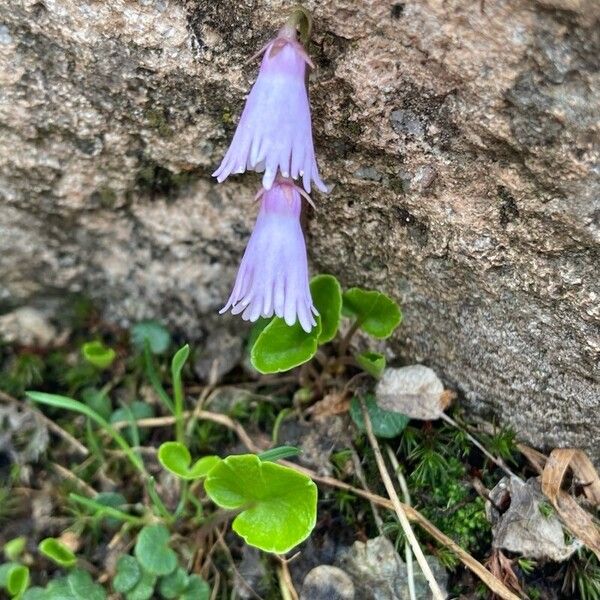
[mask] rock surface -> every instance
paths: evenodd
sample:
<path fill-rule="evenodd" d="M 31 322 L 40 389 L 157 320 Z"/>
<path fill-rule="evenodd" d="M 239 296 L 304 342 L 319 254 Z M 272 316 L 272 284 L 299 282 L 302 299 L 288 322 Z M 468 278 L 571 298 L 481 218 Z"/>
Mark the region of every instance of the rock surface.
<path fill-rule="evenodd" d="M 340 553 L 337 559 L 337 563 L 351 578 L 356 589 L 356 600 L 410 600 L 410 596 L 406 564 L 400 558 L 391 541 L 382 536 L 368 540 L 364 543 L 357 540 L 345 553 Z M 417 563 L 413 558 L 415 593 L 416 597 L 423 600 L 427 600 L 433 597 L 426 580 Z M 447 573 L 435 557 L 427 556 L 426 559 L 440 588 L 444 594 L 448 579 Z"/>
<path fill-rule="evenodd" d="M 401 2 L 344 0 L 333 3 L 306 0 L 316 19 L 311 52 L 317 67 L 310 80 L 316 147 L 323 176 L 336 187 L 328 197 L 314 195 L 318 210 L 306 212 L 313 271 L 336 273 L 344 284 L 380 287 L 403 302 L 405 321 L 392 345 L 400 358 L 428 364 L 461 392 L 472 409 L 515 427 L 529 441 L 544 446 L 573 445 L 587 448 L 599 461 L 600 323 L 600 161 L 598 144 L 600 103 L 600 5 L 594 0 L 405 0 Z M 255 214 L 252 199 L 259 183 L 256 176 L 237 177 L 218 187 L 210 178 L 231 136 L 257 67 L 244 62 L 273 34 L 291 3 L 275 0 L 15 0 L 0 7 L 0 312 L 79 291 L 95 299 L 108 318 L 124 324 L 145 317 L 161 317 L 193 341 L 212 330 L 216 311 L 226 299 Z"/>
<path fill-rule="evenodd" d="M 320 565 L 311 570 L 304 579 L 300 600 L 355 600 L 355 592 L 354 585 L 350 577 L 342 570 L 336 567 L 328 565 Z"/>
<path fill-rule="evenodd" d="M 531 478 L 525 482 L 516 477 L 511 478 L 505 477 L 491 490 L 489 499 L 486 503 L 486 513 L 492 525 L 493 539 L 493 547 L 501 549 L 540 561 L 551 561 L 562 562 L 569 558 L 581 545 L 577 542 L 566 543 L 564 529 L 556 512 L 551 508 L 542 492 L 538 478 Z M 505 512 L 500 512 L 497 507 L 509 505 Z"/>

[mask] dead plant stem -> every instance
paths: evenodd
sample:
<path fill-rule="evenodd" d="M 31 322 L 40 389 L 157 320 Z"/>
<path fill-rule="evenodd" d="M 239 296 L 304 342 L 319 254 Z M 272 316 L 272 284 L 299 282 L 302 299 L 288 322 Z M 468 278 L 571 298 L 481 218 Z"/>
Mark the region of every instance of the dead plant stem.
<path fill-rule="evenodd" d="M 390 446 L 386 444 L 386 448 L 389 459 L 394 469 L 403 497 L 405 504 L 411 505 L 410 495 L 406 481 L 400 469 L 400 466 L 396 457 Z M 414 580 L 413 557 L 411 547 L 407 539 L 405 545 L 405 556 L 407 571 L 407 578 L 410 600 L 417 600 Z"/>
<path fill-rule="evenodd" d="M 388 471 L 378 443 L 373 431 L 369 415 L 364 401 L 361 397 L 360 402 L 367 435 L 367 436 L 372 447 L 380 474 L 389 497 L 390 498 L 403 530 L 411 546 L 422 572 L 428 583 L 435 600 L 444 600 L 444 596 L 435 578 L 418 542 L 409 522 L 405 511 L 399 499 Z"/>

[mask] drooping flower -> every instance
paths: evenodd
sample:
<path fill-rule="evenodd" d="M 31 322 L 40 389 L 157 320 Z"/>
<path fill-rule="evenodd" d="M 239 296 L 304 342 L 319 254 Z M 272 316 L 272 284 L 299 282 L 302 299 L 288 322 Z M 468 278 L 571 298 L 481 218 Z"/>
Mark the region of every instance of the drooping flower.
<path fill-rule="evenodd" d="M 263 190 L 256 196 L 262 200 L 257 220 L 243 257 L 230 298 L 221 310 L 221 314 L 231 309 L 232 314 L 242 314 L 243 320 L 256 321 L 260 316 L 269 317 L 275 315 L 284 319 L 289 326 L 298 321 L 304 330 L 309 332 L 316 323 L 313 315 L 319 314 L 313 304 L 309 286 L 306 248 L 303 233 L 300 225 L 301 197 L 304 193 L 291 180 L 278 177 L 270 190 Z"/>
<path fill-rule="evenodd" d="M 311 179 L 320 190 L 326 192 L 328 188 L 320 178 L 314 152 L 310 110 L 305 80 L 306 65 L 312 64 L 302 45 L 297 40 L 296 27 L 288 23 L 279 32 L 277 37 L 266 45 L 257 80 L 251 90 L 231 144 L 219 167 L 213 174 L 220 183 L 231 174 L 243 173 L 247 170 L 264 171 L 262 183 L 266 191 L 271 188 L 279 169 L 283 177 L 302 178 L 304 189 L 310 193 Z"/>

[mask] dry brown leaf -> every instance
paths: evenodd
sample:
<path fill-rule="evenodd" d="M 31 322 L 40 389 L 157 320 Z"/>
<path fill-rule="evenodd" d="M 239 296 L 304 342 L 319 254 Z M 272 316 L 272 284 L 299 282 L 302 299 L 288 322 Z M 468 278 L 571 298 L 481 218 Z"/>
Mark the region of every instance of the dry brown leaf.
<path fill-rule="evenodd" d="M 528 459 L 531 464 L 540 475 L 544 468 L 544 466 L 547 460 L 547 456 L 540 452 L 524 444 L 520 443 L 516 445 L 521 453 Z"/>
<path fill-rule="evenodd" d="M 524 594 L 518 579 L 513 569 L 512 561 L 503 554 L 503 552 L 497 549 L 493 549 L 491 555 L 486 564 L 490 571 L 496 578 L 504 583 L 508 587 L 520 594 Z"/>
<path fill-rule="evenodd" d="M 385 370 L 377 385 L 375 392 L 378 406 L 384 410 L 401 413 L 411 418 L 423 420 L 433 420 L 438 419 L 451 400 L 451 393 L 445 392 L 443 384 L 432 369 L 421 365 L 413 365 L 401 368 L 389 368 Z"/>
<path fill-rule="evenodd" d="M 577 477 L 581 477 L 582 473 L 586 476 L 591 477 L 591 481 L 584 480 L 584 490 L 590 487 L 585 496 L 597 505 L 598 481 L 596 471 L 580 450 L 570 449 L 554 449 L 548 458 L 541 477 L 542 489 L 555 508 L 566 525 L 572 532 L 579 539 L 600 558 L 600 529 L 590 514 L 582 508 L 572 496 L 561 489 L 567 471 L 570 466 Z M 572 464 L 575 458 L 575 465 Z"/>
<path fill-rule="evenodd" d="M 317 402 L 307 410 L 307 413 L 311 414 L 317 419 L 348 412 L 350 402 L 346 394 L 332 393 L 326 395 L 323 399 Z"/>
<path fill-rule="evenodd" d="M 600 478 L 590 459 L 583 451 L 576 449 L 559 449 L 554 452 L 561 453 L 568 453 L 570 467 L 574 475 L 583 487 L 583 492 L 590 503 L 595 507 L 600 507 Z"/>

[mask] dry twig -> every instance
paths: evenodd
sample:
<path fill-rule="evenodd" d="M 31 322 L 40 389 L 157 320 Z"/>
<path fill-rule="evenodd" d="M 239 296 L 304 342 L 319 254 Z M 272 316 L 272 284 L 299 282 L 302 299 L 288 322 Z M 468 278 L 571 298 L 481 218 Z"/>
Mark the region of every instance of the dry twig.
<path fill-rule="evenodd" d="M 79 453 L 85 456 L 89 456 L 89 450 L 73 436 L 62 428 L 51 419 L 45 416 L 42 412 L 35 408 L 24 403 L 24 401 L 20 401 L 0 390 L 0 399 L 8 403 L 12 403 L 23 406 L 27 410 L 31 412 L 39 419 L 53 432 L 63 439 Z"/>
<path fill-rule="evenodd" d="M 390 446 L 386 444 L 386 448 L 389 459 L 393 467 L 402 492 L 405 504 L 411 505 L 410 495 L 406 481 L 400 469 L 400 466 L 396 457 Z M 405 543 L 405 558 L 407 570 L 407 577 L 410 600 L 416 600 L 416 593 L 414 581 L 413 558 L 410 544 L 407 539 Z"/>
<path fill-rule="evenodd" d="M 284 600 L 300 600 L 293 584 L 287 561 L 284 557 L 278 557 L 279 561 L 279 568 L 277 570 L 281 593 Z"/>
<path fill-rule="evenodd" d="M 369 415 L 364 401 L 361 397 L 360 402 L 367 435 L 367 436 L 374 452 L 379 471 L 387 492 L 392 502 L 393 507 L 397 515 L 403 530 L 411 546 L 421 570 L 427 581 L 434 597 L 437 600 L 444 600 L 444 596 L 435 578 L 418 542 L 409 522 L 405 511 L 399 499 L 383 458 L 379 445 L 373 431 Z"/>

